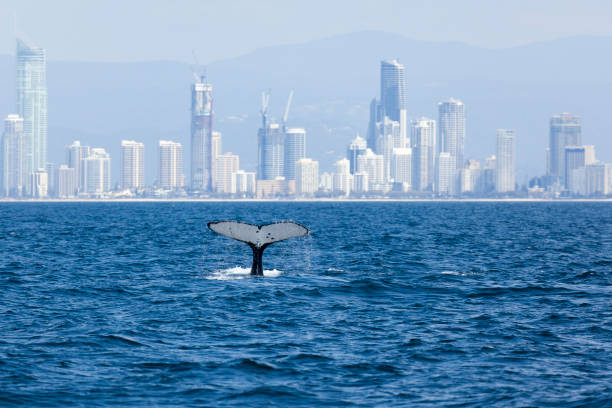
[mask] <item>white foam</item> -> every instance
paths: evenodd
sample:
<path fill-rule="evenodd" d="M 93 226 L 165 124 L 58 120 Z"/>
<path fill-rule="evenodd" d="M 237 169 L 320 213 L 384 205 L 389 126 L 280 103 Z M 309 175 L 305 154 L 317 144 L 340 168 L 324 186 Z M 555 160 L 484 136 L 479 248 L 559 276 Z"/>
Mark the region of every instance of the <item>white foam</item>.
<path fill-rule="evenodd" d="M 250 271 L 251 273 L 251 269 L 238 266 L 222 270 L 217 270 L 213 272 L 210 276 L 206 276 L 206 279 L 215 280 L 237 280 L 242 279 L 251 278 Z M 271 270 L 263 270 L 264 277 L 276 277 L 280 276 L 284 272 L 275 269 Z"/>

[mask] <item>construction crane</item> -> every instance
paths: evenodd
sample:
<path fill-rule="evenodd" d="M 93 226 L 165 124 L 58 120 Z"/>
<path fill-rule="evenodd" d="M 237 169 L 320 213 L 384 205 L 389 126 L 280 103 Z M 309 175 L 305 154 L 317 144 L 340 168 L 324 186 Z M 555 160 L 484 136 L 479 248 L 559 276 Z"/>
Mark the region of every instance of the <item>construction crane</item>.
<path fill-rule="evenodd" d="M 288 117 L 289 112 L 293 97 L 294 93 L 294 90 L 292 89 L 289 94 L 288 99 L 282 120 L 282 125 L 283 133 L 286 129 L 286 124 Z"/>
<path fill-rule="evenodd" d="M 200 67 L 200 65 L 196 54 L 195 49 L 192 49 L 192 54 L 195 64 L 192 69 L 192 73 L 196 82 L 197 83 L 201 82 L 205 82 L 206 74 L 206 67 L 202 67 L 202 72 L 199 76 L 197 72 L 196 72 L 198 67 Z"/>
<path fill-rule="evenodd" d="M 264 128 L 265 129 L 267 125 L 268 110 L 269 104 L 270 95 L 270 91 L 266 91 L 262 91 L 262 107 L 260 112 L 262 116 L 263 129 Z"/>

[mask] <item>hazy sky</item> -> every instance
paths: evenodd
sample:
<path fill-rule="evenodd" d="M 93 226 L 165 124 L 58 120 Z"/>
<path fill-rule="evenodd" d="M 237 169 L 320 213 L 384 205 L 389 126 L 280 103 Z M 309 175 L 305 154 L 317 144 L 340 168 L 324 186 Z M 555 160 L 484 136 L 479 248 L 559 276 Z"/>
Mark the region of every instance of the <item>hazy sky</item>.
<path fill-rule="evenodd" d="M 414 39 L 438 41 L 454 40 L 492 48 L 515 46 L 530 42 L 583 34 L 598 35 L 612 35 L 612 0 L 525 0 L 503 1 L 481 0 L 437 0 L 433 1 L 389 0 L 362 1 L 350 0 L 234 0 L 102 0 L 0 0 L 0 54 L 14 54 L 13 15 L 17 15 L 18 28 L 37 44 L 46 48 L 50 59 L 98 61 L 125 61 L 163 59 L 192 61 L 192 50 L 196 51 L 201 63 L 235 56 L 266 46 L 307 41 L 332 35 L 365 30 L 381 30 L 401 34 Z"/>

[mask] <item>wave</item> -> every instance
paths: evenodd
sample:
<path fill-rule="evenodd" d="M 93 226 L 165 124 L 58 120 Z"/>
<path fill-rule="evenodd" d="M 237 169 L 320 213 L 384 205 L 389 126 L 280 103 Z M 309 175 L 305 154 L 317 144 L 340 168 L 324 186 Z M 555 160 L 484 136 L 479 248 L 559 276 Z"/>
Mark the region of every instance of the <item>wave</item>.
<path fill-rule="evenodd" d="M 213 280 L 238 280 L 242 279 L 251 278 L 250 271 L 251 273 L 251 269 L 237 266 L 236 267 L 220 270 L 213 271 L 211 275 L 205 277 L 206 279 Z M 274 269 L 272 270 L 264 270 L 264 277 L 276 277 L 280 276 L 284 272 Z"/>

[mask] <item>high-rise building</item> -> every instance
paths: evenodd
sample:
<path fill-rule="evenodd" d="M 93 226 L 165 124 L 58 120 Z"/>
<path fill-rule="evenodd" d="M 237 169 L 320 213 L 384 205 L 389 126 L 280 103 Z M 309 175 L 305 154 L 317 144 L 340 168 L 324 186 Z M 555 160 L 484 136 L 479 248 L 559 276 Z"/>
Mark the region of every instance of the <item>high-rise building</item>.
<path fill-rule="evenodd" d="M 444 195 L 446 196 L 455 194 L 453 186 L 455 182 L 455 178 L 454 176 L 456 171 L 453 160 L 450 153 L 446 152 L 441 152 L 438 156 L 437 166 L 435 190 L 438 195 Z"/>
<path fill-rule="evenodd" d="M 23 120 L 24 148 L 24 165 L 26 176 L 40 168 L 45 169 L 47 162 L 47 96 L 46 73 L 46 55 L 45 50 L 28 43 L 21 39 L 17 39 L 17 112 Z"/>
<path fill-rule="evenodd" d="M 232 193 L 232 174 L 233 174 L 239 171 L 239 156 L 230 152 L 217 156 L 215 168 L 216 172 L 216 192 L 218 193 L 227 194 Z"/>
<path fill-rule="evenodd" d="M 586 167 L 579 167 L 572 169 L 569 173 L 569 178 L 567 178 L 569 192 L 575 195 L 586 196 L 587 194 L 587 184 Z"/>
<path fill-rule="evenodd" d="M 409 191 L 412 187 L 412 148 L 394 148 L 392 155 L 391 176 L 395 183 L 402 183 L 402 191 Z"/>
<path fill-rule="evenodd" d="M 139 142 L 124 140 L 121 143 L 121 154 L 120 181 L 121 189 L 126 190 L 126 189 L 135 190 L 144 188 L 144 144 Z"/>
<path fill-rule="evenodd" d="M 367 147 L 372 149 L 376 149 L 376 141 L 378 134 L 378 123 L 383 120 L 384 116 L 383 108 L 376 98 L 373 98 L 370 104 L 370 115 L 368 127 L 367 138 Z"/>
<path fill-rule="evenodd" d="M 204 77 L 199 77 L 201 78 L 192 85 L 191 95 L 191 187 L 195 190 L 211 191 L 213 188 L 213 172 L 214 160 L 212 151 L 213 123 L 213 108 L 212 85 L 206 82 Z"/>
<path fill-rule="evenodd" d="M 24 143 L 24 120 L 18 115 L 8 115 L 5 120 L 4 125 L 4 132 L 1 141 L 0 149 L 1 177 L 1 191 L 2 195 L 12 197 L 20 197 L 25 194 L 26 186 L 29 174 L 25 167 L 24 158 L 25 154 Z"/>
<path fill-rule="evenodd" d="M 338 193 L 345 196 L 349 195 L 352 189 L 353 177 L 350 173 L 350 163 L 348 159 L 341 159 L 336 162 L 334 166 L 333 181 L 332 180 L 333 187 L 333 191 L 338 194 Z"/>
<path fill-rule="evenodd" d="M 466 131 L 465 128 L 465 108 L 462 102 L 451 98 L 438 104 L 439 118 L 438 126 L 439 126 L 437 146 L 437 152 L 447 152 L 449 153 L 455 169 L 463 168 L 464 164 L 464 147 Z"/>
<path fill-rule="evenodd" d="M 375 154 L 369 147 L 364 154 L 359 156 L 358 159 L 357 169 L 359 173 L 364 172 L 368 174 L 368 191 L 383 191 L 385 188 L 384 183 L 386 182 L 385 177 L 385 163 L 383 155 Z"/>
<path fill-rule="evenodd" d="M 612 193 L 612 163 L 607 163 L 596 162 L 591 164 L 586 165 L 585 171 L 586 181 L 586 195 L 607 195 Z"/>
<path fill-rule="evenodd" d="M 232 194 L 237 194 L 249 196 L 253 196 L 256 192 L 256 176 L 254 172 L 246 172 L 242 170 L 238 170 L 232 174 L 231 180 L 232 184 L 231 191 Z"/>
<path fill-rule="evenodd" d="M 216 166 L 216 158 L 222 154 L 222 134 L 217 131 L 212 131 L 211 152 L 212 164 L 211 168 L 212 174 L 212 184 L 211 191 L 216 191 L 216 174 L 217 174 L 215 166 Z"/>
<path fill-rule="evenodd" d="M 496 159 L 496 181 L 495 186 L 496 192 L 501 193 L 515 191 L 515 131 L 511 129 L 498 129 L 496 133 L 497 138 Z"/>
<path fill-rule="evenodd" d="M 301 128 L 287 128 L 285 131 L 285 141 L 284 164 L 284 176 L 286 180 L 296 180 L 296 164 L 300 159 L 305 158 L 306 152 L 306 131 Z"/>
<path fill-rule="evenodd" d="M 274 180 L 280 177 L 284 177 L 284 169 L 285 135 L 279 125 L 275 123 L 267 123 L 267 117 L 258 132 L 258 167 L 257 176 L 258 180 Z"/>
<path fill-rule="evenodd" d="M 410 141 L 412 149 L 412 162 L 413 166 L 412 175 L 412 189 L 416 191 L 433 191 L 433 187 L 435 179 L 435 144 L 436 124 L 435 120 L 429 119 L 423 117 L 411 123 L 411 134 Z"/>
<path fill-rule="evenodd" d="M 367 193 L 369 189 L 369 181 L 367 172 L 356 172 L 353 176 L 353 188 L 352 190 L 356 193 Z"/>
<path fill-rule="evenodd" d="M 48 179 L 47 195 L 51 197 L 57 197 L 58 172 L 59 168 L 57 164 L 48 162 L 46 170 Z"/>
<path fill-rule="evenodd" d="M 384 181 L 388 181 L 391 176 L 391 166 L 392 152 L 394 148 L 401 148 L 405 147 L 405 137 L 402 136 L 399 122 L 393 121 L 386 117 L 378 124 L 378 133 L 375 152 L 383 156 L 384 160 L 384 170 L 383 177 Z"/>
<path fill-rule="evenodd" d="M 333 175 L 329 173 L 325 172 L 324 172 L 320 175 L 319 186 L 320 190 L 327 191 L 333 191 Z"/>
<path fill-rule="evenodd" d="M 495 155 L 491 155 L 485 159 L 485 165 L 482 171 L 481 180 L 481 192 L 486 193 L 490 193 L 495 191 L 497 159 Z"/>
<path fill-rule="evenodd" d="M 558 182 L 563 186 L 567 185 L 565 168 L 565 148 L 568 146 L 577 146 L 582 145 L 581 125 L 580 118 L 567 113 L 562 113 L 551 118 L 550 123 L 549 146 L 547 155 L 548 157 L 548 166 L 547 173 L 553 180 Z"/>
<path fill-rule="evenodd" d="M 571 191 L 576 190 L 576 188 L 572 188 L 572 171 L 575 169 L 582 168 L 595 162 L 595 151 L 594 146 L 591 145 L 587 146 L 567 146 L 564 150 L 564 164 L 565 166 L 563 179 L 566 180 L 565 188 Z"/>
<path fill-rule="evenodd" d="M 107 193 L 111 191 L 110 155 L 102 148 L 92 148 L 89 156 L 83 160 L 83 166 L 85 182 L 85 193 L 92 195 L 97 195 Z"/>
<path fill-rule="evenodd" d="M 76 173 L 76 169 L 68 167 L 67 165 L 62 165 L 58 168 L 57 197 L 60 198 L 67 198 L 72 197 L 76 195 L 78 190 Z"/>
<path fill-rule="evenodd" d="M 361 137 L 358 134 L 350 143 L 347 149 L 347 157 L 350 163 L 350 171 L 353 175 L 357 170 L 357 157 L 362 154 L 364 154 L 367 148 L 367 144 L 366 140 Z"/>
<path fill-rule="evenodd" d="M 380 101 L 385 116 L 389 117 L 390 119 L 399 123 L 401 118 L 401 111 L 406 109 L 406 87 L 404 66 L 396 60 L 386 60 L 381 62 L 381 73 Z"/>
<path fill-rule="evenodd" d="M 182 188 L 184 184 L 183 167 L 183 147 L 180 143 L 171 141 L 160 140 L 158 147 L 158 156 L 159 160 L 158 165 L 158 184 L 160 188 L 167 190 L 173 190 Z"/>
<path fill-rule="evenodd" d="M 468 165 L 464 168 L 460 170 L 459 182 L 460 186 L 460 193 L 467 193 L 482 192 L 482 171 L 480 167 L 480 163 L 475 160 L 469 160 Z"/>
<path fill-rule="evenodd" d="M 83 165 L 83 160 L 90 156 L 90 146 L 82 146 L 79 141 L 74 141 L 72 145 L 66 147 L 66 162 L 69 168 L 75 168 L 76 185 L 77 183 L 77 190 L 83 192 L 85 191 L 85 181 Z"/>
<path fill-rule="evenodd" d="M 296 168 L 295 172 L 296 180 L 296 193 L 299 195 L 312 195 L 318 190 L 319 178 L 319 163 L 309 158 L 302 158 L 296 162 Z"/>
<path fill-rule="evenodd" d="M 30 185 L 29 190 L 32 197 L 37 198 L 43 198 L 47 197 L 48 193 L 48 175 L 46 171 L 42 168 L 36 170 L 30 174 Z"/>

